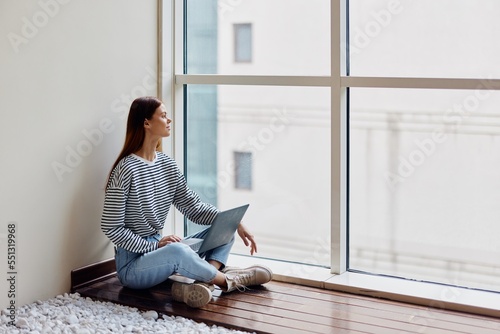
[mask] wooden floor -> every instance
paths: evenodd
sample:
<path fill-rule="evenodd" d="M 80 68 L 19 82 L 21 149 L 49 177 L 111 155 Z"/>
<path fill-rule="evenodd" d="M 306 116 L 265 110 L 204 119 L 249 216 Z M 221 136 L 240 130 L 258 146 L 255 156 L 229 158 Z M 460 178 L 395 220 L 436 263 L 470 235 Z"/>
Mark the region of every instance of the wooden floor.
<path fill-rule="evenodd" d="M 173 301 L 170 294 L 170 280 L 147 290 L 131 290 L 122 286 L 115 275 L 112 274 L 88 284 L 83 284 L 73 290 L 84 296 L 135 307 L 144 310 L 155 310 L 159 313 L 186 317 L 197 321 L 250 332 L 265 333 L 378 333 L 386 334 L 399 333 L 463 333 L 500 334 L 500 319 L 479 316 L 436 309 L 332 291 L 273 281 L 261 287 L 255 287 L 248 291 L 222 294 L 220 290 L 215 290 L 212 302 L 200 309 L 193 309 L 181 303 Z"/>

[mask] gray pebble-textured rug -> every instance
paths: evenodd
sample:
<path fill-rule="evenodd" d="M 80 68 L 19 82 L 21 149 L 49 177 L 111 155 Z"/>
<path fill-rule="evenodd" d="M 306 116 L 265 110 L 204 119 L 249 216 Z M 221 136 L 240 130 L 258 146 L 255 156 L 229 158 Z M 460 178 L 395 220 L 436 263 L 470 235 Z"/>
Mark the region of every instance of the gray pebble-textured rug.
<path fill-rule="evenodd" d="M 83 334 L 106 333 L 226 333 L 234 334 L 243 332 L 213 325 L 209 326 L 202 323 L 198 323 L 186 318 L 160 315 L 155 311 L 139 311 L 138 309 L 107 302 L 96 301 L 82 297 L 78 294 L 64 294 L 46 301 L 40 301 L 17 308 L 15 319 L 11 318 L 8 310 L 2 310 L 0 317 L 0 333 L 17 334 L 25 333 L 38 334 L 46 333 L 55 334 L 60 333 Z"/>

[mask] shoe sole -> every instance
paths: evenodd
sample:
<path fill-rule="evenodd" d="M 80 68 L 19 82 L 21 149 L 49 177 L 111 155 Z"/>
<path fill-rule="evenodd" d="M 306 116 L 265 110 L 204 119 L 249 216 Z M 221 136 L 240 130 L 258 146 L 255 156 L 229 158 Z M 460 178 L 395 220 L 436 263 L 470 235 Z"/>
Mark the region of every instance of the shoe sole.
<path fill-rule="evenodd" d="M 215 288 L 214 284 L 199 282 L 201 281 L 196 281 L 193 283 L 197 283 L 198 282 L 200 284 L 205 285 L 212 293 L 215 289 Z"/>
<path fill-rule="evenodd" d="M 212 297 L 211 291 L 206 287 L 202 285 L 196 284 L 190 284 L 177 282 L 173 282 L 171 290 L 172 298 L 176 301 L 182 302 L 193 308 L 198 308 L 203 306 L 209 303 Z"/>

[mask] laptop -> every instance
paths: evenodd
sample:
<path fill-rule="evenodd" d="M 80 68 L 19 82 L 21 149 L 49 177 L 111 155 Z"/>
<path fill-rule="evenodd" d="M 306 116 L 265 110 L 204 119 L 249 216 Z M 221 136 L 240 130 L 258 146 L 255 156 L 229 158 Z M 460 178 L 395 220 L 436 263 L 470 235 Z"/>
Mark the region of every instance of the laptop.
<path fill-rule="evenodd" d="M 242 206 L 218 213 L 212 224 L 209 228 L 207 233 L 204 239 L 195 238 L 183 239 L 181 242 L 189 245 L 192 249 L 198 253 L 202 253 L 228 243 L 235 233 L 249 205 L 247 204 Z"/>

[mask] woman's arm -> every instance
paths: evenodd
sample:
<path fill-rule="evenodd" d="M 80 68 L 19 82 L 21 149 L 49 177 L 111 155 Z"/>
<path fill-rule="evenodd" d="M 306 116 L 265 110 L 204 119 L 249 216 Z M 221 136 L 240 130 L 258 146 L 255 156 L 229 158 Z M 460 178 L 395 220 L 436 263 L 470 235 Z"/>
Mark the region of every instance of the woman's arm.
<path fill-rule="evenodd" d="M 184 177 L 177 167 L 177 184 L 173 204 L 179 211 L 189 219 L 194 222 L 201 225 L 210 225 L 215 218 L 218 212 L 217 208 L 210 204 L 201 201 L 200 197 L 188 187 Z"/>
<path fill-rule="evenodd" d="M 103 212 L 101 220 L 101 229 L 110 240 L 117 246 L 125 249 L 131 252 L 138 253 L 145 253 L 158 249 L 158 243 L 146 241 L 145 239 L 134 233 L 129 229 L 125 225 L 126 194 L 124 190 L 119 188 L 107 188 L 105 199 Z"/>

